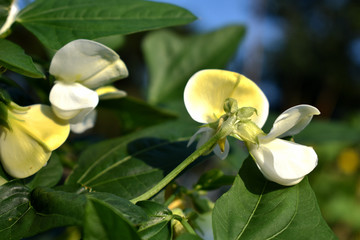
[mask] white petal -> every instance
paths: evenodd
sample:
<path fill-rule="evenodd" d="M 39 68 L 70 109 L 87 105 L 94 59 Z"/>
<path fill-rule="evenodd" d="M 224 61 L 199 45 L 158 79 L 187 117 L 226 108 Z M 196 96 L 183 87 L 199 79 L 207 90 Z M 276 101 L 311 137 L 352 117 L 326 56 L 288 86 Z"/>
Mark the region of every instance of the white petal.
<path fill-rule="evenodd" d="M 50 157 L 51 153 L 48 149 L 37 141 L 32 137 L 25 133 L 21 128 L 17 128 L 16 126 L 12 126 L 12 131 L 2 131 L 0 139 L 0 149 L 1 163 L 7 173 L 13 177 L 18 178 L 24 178 L 34 174 L 41 169 Z"/>
<path fill-rule="evenodd" d="M 196 73 L 189 79 L 184 91 L 184 100 L 187 111 L 194 120 L 201 123 L 208 123 L 216 121 L 224 112 L 223 107 L 225 99 L 230 98 L 237 100 L 239 108 L 244 107 L 253 107 L 257 109 L 258 115 L 253 115 L 252 120 L 261 128 L 264 124 L 268 116 L 269 104 L 267 98 L 258 86 L 253 82 L 244 76 L 238 73 L 222 70 L 210 69 L 208 70 L 203 70 Z"/>
<path fill-rule="evenodd" d="M 201 127 L 190 139 L 187 145 L 188 146 L 189 146 L 195 141 L 199 134 L 201 134 L 200 138 L 197 144 L 197 148 L 201 147 L 204 144 L 215 134 L 215 130 L 211 129 L 213 128 L 205 127 Z"/>
<path fill-rule="evenodd" d="M 69 43 L 57 51 L 52 60 L 50 66 L 50 73 L 54 76 L 56 80 L 70 83 L 74 82 L 78 82 L 90 88 L 94 89 L 118 79 L 124 78 L 128 76 L 128 71 L 125 65 L 116 52 L 102 44 L 89 40 L 79 39 Z"/>
<path fill-rule="evenodd" d="M 225 147 L 223 153 L 221 150 L 219 145 L 217 144 L 214 149 L 214 151 L 213 149 L 215 155 L 217 156 L 222 160 L 224 160 L 228 155 L 230 149 L 230 145 L 227 139 L 226 139 L 225 143 Z"/>
<path fill-rule="evenodd" d="M 96 92 L 83 86 L 83 85 L 76 83 L 69 84 L 61 82 L 56 82 L 51 90 L 49 99 L 52 105 L 53 110 L 58 117 L 66 120 L 73 119 L 72 123 L 79 121 L 97 106 L 99 100 L 98 96 Z M 73 122 L 76 117 L 77 121 Z"/>
<path fill-rule="evenodd" d="M 271 140 L 275 138 L 280 138 L 288 136 L 292 136 L 298 133 L 304 129 L 309 123 L 314 115 L 319 115 L 320 111 L 316 108 L 310 105 L 297 105 L 287 110 L 281 114 L 275 121 L 271 130 L 268 135 L 263 138 L 264 141 Z"/>
<path fill-rule="evenodd" d="M 313 148 L 280 139 L 273 139 L 275 140 L 265 143 L 259 143 L 261 145 L 249 144 L 249 150 L 260 170 L 266 178 L 279 184 L 288 186 L 293 185 L 299 182 L 316 167 L 318 160 L 317 155 Z"/>
<path fill-rule="evenodd" d="M 89 129 L 94 127 L 96 120 L 97 114 L 96 110 L 94 110 L 89 113 L 79 122 L 74 124 L 70 124 L 70 128 L 72 132 L 79 134 L 83 133 L 84 132 Z"/>
<path fill-rule="evenodd" d="M 1 28 L 0 31 L 0 35 L 6 32 L 11 26 L 15 21 L 18 13 L 20 10 L 19 4 L 19 0 L 14 0 L 10 7 L 10 9 L 9 13 L 5 22 Z"/>
<path fill-rule="evenodd" d="M 124 91 L 118 89 L 113 86 L 103 86 L 105 87 L 101 87 L 97 89 L 96 90 L 96 91 L 98 95 L 100 100 L 111 99 L 115 99 L 122 98 L 127 96 L 127 93 Z"/>

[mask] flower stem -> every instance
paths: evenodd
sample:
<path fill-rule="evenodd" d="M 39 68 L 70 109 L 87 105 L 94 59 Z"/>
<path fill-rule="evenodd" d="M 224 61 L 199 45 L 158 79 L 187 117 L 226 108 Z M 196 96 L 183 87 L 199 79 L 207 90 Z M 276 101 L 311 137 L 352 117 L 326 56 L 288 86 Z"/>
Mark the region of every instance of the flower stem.
<path fill-rule="evenodd" d="M 220 139 L 224 137 L 224 132 L 220 130 L 211 138 L 203 145 L 194 152 L 181 163 L 166 176 L 157 184 L 153 187 L 143 194 L 131 200 L 131 202 L 135 204 L 136 203 L 140 201 L 147 200 L 155 195 L 160 191 L 175 178 L 178 174 L 199 157 L 203 154 L 210 150 L 217 142 Z"/>

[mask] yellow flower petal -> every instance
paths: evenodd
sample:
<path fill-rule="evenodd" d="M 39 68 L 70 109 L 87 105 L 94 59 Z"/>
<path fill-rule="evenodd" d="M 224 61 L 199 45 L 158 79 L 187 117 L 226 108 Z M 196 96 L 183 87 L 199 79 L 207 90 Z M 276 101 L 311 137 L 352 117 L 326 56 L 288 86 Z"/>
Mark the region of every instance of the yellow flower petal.
<path fill-rule="evenodd" d="M 67 138 L 70 130 L 70 126 L 67 121 L 62 120 L 55 115 L 52 110 L 50 106 L 42 105 L 38 104 L 36 105 L 32 105 L 28 111 L 15 113 L 14 114 L 15 119 L 11 119 L 10 125 L 14 132 L 22 131 L 33 138 L 46 148 L 48 151 L 52 151 L 62 145 Z M 18 140 L 20 142 L 25 142 L 25 138 L 23 141 L 20 137 Z"/>
<path fill-rule="evenodd" d="M 0 151 L 1 161 L 2 165 L 7 173 L 12 176 L 18 178 L 24 178 L 29 176 L 35 173 L 41 169 L 46 163 L 50 157 L 51 151 L 41 144 L 31 136 L 24 131 L 15 125 L 12 126 L 12 131 L 2 131 L 0 139 Z"/>
<path fill-rule="evenodd" d="M 225 113 L 223 107 L 225 99 L 230 98 L 237 100 L 239 108 L 246 107 L 252 107 L 258 110 L 257 111 L 258 115 L 254 115 L 251 119 L 253 121 L 261 128 L 264 124 L 268 115 L 269 104 L 267 98 L 258 86 L 253 82 L 244 76 L 238 73 L 222 70 L 209 69 L 211 70 L 203 70 L 198 72 L 192 76 L 185 87 L 184 96 L 185 105 L 191 117 L 196 121 L 202 123 L 208 123 L 216 121 L 219 117 Z"/>
<path fill-rule="evenodd" d="M 97 89 L 96 88 L 96 92 L 101 100 L 108 99 L 115 99 L 124 97 L 128 94 L 126 92 L 118 89 L 113 86 L 109 85 L 107 86 L 101 87 Z"/>

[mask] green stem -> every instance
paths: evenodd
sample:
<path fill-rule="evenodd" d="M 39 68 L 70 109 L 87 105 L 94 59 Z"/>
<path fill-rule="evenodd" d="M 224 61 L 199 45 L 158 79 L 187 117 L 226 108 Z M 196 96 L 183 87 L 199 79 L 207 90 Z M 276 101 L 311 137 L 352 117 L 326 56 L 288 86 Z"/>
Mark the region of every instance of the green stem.
<path fill-rule="evenodd" d="M 193 228 L 192 227 L 188 222 L 187 219 L 178 215 L 173 215 L 175 219 L 179 221 L 183 226 L 186 230 L 186 231 L 190 233 L 190 234 L 197 235 Z"/>
<path fill-rule="evenodd" d="M 174 169 L 166 176 L 156 185 L 143 194 L 131 200 L 131 202 L 135 204 L 136 203 L 140 201 L 147 200 L 155 195 L 160 191 L 175 178 L 178 174 L 199 157 L 203 154 L 210 150 L 218 140 L 229 134 L 225 135 L 224 136 L 225 132 L 220 130 L 202 146 L 194 152 Z"/>

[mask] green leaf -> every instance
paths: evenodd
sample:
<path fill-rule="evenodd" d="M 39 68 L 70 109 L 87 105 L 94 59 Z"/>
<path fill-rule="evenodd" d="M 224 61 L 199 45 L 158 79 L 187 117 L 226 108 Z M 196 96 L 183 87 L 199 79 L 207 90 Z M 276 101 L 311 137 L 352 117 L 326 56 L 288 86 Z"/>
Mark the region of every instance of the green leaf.
<path fill-rule="evenodd" d="M 213 213 L 213 229 L 215 239 L 304 239 L 308 239 L 316 237 L 316 239 L 336 239 L 336 237 L 330 229 L 324 220 L 319 209 L 315 195 L 308 182 L 307 178 L 295 186 L 289 187 L 285 187 L 266 180 L 262 175 L 251 158 L 248 158 L 244 163 L 231 189 L 217 200 L 215 206 Z"/>
<path fill-rule="evenodd" d="M 182 99 L 183 90 L 188 79 L 196 72 L 205 68 L 224 68 L 235 52 L 240 42 L 243 39 L 245 31 L 243 26 L 230 26 L 211 33 L 188 37 L 181 37 L 169 31 L 160 31 L 149 34 L 145 39 L 143 45 L 143 49 L 146 61 L 149 68 L 150 76 L 148 99 L 151 103 L 156 104 L 163 102 L 169 99 Z"/>
<path fill-rule="evenodd" d="M 112 194 L 108 193 L 90 192 L 92 193 L 87 194 L 87 198 L 90 199 L 95 199 L 102 202 L 103 203 L 110 207 L 115 211 L 116 211 L 128 221 L 132 224 L 134 225 L 138 225 L 148 220 L 148 217 L 146 213 L 143 209 L 127 200 Z"/>
<path fill-rule="evenodd" d="M 0 210 L 0 233 L 1 239 L 15 240 L 16 239 L 22 239 L 24 236 L 30 229 L 32 221 L 35 217 L 35 212 L 30 203 L 30 192 L 28 188 L 17 181 L 12 181 L 0 187 L 0 201 L 1 205 Z"/>
<path fill-rule="evenodd" d="M 85 215 L 84 230 L 84 240 L 95 240 L 102 239 L 107 240 L 118 239 L 141 240 L 135 229 L 117 210 L 110 205 L 105 202 L 92 198 L 88 198 L 88 201 L 86 205 Z"/>
<path fill-rule="evenodd" d="M 172 235 L 171 221 L 173 217 L 171 211 L 164 206 L 158 203 L 150 201 L 141 201 L 136 204 L 141 207 L 147 214 L 150 218 L 148 221 L 141 225 L 139 229 L 139 233 L 142 239 L 157 240 L 162 240 L 171 239 Z"/>
<path fill-rule="evenodd" d="M 0 39 L 0 65 L 10 70 L 29 77 L 38 78 L 45 78 L 44 74 L 37 69 L 32 60 L 31 57 L 25 54 L 23 49 L 17 45 L 9 41 L 4 39 Z"/>
<path fill-rule="evenodd" d="M 52 189 L 48 188 L 44 188 L 40 187 L 42 188 L 37 188 L 32 192 L 31 201 L 32 206 L 35 208 L 37 213 L 29 231 L 26 236 L 29 237 L 53 228 L 65 226 L 78 225 L 78 226 L 82 225 L 84 214 L 84 209 L 86 202 L 86 198 L 84 194 L 71 193 L 62 191 L 56 191 Z"/>
<path fill-rule="evenodd" d="M 48 188 L 41 188 L 43 187 L 34 189 L 31 198 L 31 204 L 36 210 L 36 216 L 31 225 L 30 230 L 26 233 L 26 237 L 32 236 L 37 234 L 54 228 L 73 225 L 82 226 L 85 214 L 85 207 L 88 199 L 94 199 L 102 202 L 110 206 L 123 216 L 126 220 L 134 225 L 138 225 L 147 220 L 147 215 L 141 208 L 120 197 L 107 193 L 101 193 L 89 192 L 85 189 L 76 193 L 55 190 Z"/>
<path fill-rule="evenodd" d="M 78 165 L 67 181 L 67 184 L 79 184 L 88 188 L 94 191 L 103 192 L 109 192 L 124 198 L 129 199 L 135 198 L 149 189 L 163 178 L 164 174 L 171 170 L 175 167 L 189 155 L 193 149 L 186 149 L 186 142 L 170 142 L 166 140 L 151 138 L 144 138 L 134 141 L 138 134 L 134 134 L 127 137 L 111 140 L 94 145 L 88 148 L 80 157 Z"/>
<path fill-rule="evenodd" d="M 120 125 L 121 132 L 128 132 L 153 125 L 161 123 L 166 121 L 175 119 L 177 117 L 175 115 L 167 111 L 152 106 L 143 101 L 129 97 L 124 98 L 107 100 L 102 100 L 97 108 L 99 111 L 99 116 L 98 121 L 104 126 L 114 125 L 115 123 Z M 118 121 L 114 121 L 114 117 L 118 119 Z"/>
<path fill-rule="evenodd" d="M 62 176 L 63 172 L 63 168 L 60 162 L 59 157 L 56 153 L 52 153 L 52 155 L 48 162 L 46 166 L 44 167 L 32 178 L 30 180 L 26 185 L 31 189 L 33 189 L 36 187 L 52 187 L 56 185 L 60 180 Z"/>
<path fill-rule="evenodd" d="M 53 49 L 58 49 L 70 41 L 81 38 L 92 39 L 119 34 L 128 34 L 153 29 L 190 23 L 196 19 L 189 11 L 173 5 L 168 4 L 137 0 L 104 0 L 100 1 L 92 0 L 64 0 L 60 1 L 56 0 L 37 0 L 28 6 L 19 13 L 17 20 L 20 23 L 31 32 L 46 46 Z"/>

